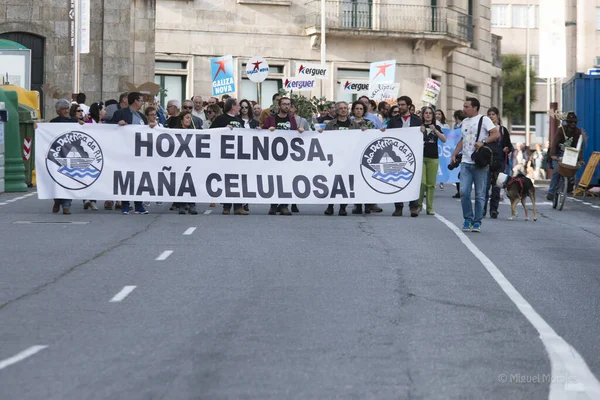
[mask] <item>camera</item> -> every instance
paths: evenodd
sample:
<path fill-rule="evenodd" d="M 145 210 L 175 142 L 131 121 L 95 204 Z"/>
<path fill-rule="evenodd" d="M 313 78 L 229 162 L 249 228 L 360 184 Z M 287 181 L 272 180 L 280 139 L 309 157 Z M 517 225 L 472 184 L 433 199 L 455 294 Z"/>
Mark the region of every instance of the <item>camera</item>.
<path fill-rule="evenodd" d="M 453 170 L 459 166 L 462 160 L 462 154 L 458 154 L 455 158 L 455 162 L 453 163 L 448 164 L 447 168 L 449 169 L 447 170 Z"/>

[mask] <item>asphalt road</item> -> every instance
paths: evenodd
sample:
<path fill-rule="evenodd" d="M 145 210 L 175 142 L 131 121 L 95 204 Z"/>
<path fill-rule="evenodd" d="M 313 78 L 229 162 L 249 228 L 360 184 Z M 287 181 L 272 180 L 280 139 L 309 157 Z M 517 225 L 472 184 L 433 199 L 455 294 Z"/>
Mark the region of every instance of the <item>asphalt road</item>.
<path fill-rule="evenodd" d="M 251 216 L 220 216 L 220 210 L 201 203 L 198 216 L 181 216 L 168 211 L 168 205 L 149 207 L 151 214 L 122 216 L 116 211 L 83 212 L 80 202 L 74 202 L 73 216 L 51 215 L 52 202 L 21 194 L 0 194 L 0 399 L 388 399 L 600 399 L 600 272 L 600 201 L 569 201 L 562 212 L 554 210 L 538 191 L 538 222 L 507 221 L 508 205 L 502 205 L 499 220 L 484 219 L 482 233 L 457 233 L 462 221 L 459 201 L 450 198 L 455 189 L 447 185 L 445 191 L 436 191 L 436 216 L 391 218 L 392 205 L 383 205 L 384 213 L 359 216 L 323 216 L 324 206 L 300 206 L 300 213 L 291 217 L 267 216 L 267 206 L 251 206 Z"/>

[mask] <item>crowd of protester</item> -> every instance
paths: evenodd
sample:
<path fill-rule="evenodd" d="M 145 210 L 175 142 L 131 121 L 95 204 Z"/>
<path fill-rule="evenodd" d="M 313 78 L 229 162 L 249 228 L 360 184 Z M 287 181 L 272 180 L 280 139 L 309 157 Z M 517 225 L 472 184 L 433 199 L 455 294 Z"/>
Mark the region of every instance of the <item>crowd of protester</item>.
<path fill-rule="evenodd" d="M 313 115 L 311 122 L 297 113 L 297 105 L 288 97 L 278 94 L 273 95 L 271 107 L 263 109 L 257 102 L 244 99 L 239 101 L 225 94 L 221 99 L 210 97 L 205 102 L 201 96 L 195 96 L 182 102 L 177 99 L 168 100 L 165 109 L 153 99 L 136 92 L 122 93 L 118 98 L 86 105 L 86 96 L 82 93 L 78 94 L 73 102 L 62 98 L 56 104 L 57 116 L 49 122 L 70 122 L 84 124 L 144 124 L 152 128 L 157 127 L 184 129 L 236 128 L 303 131 L 314 130 L 381 129 L 419 127 L 423 135 L 424 157 L 420 196 L 409 203 L 410 216 L 418 217 L 425 207 L 427 215 L 435 215 L 434 200 L 439 156 L 438 143 L 447 141 L 443 129 L 451 128 L 443 111 L 427 106 L 417 110 L 410 97 L 401 95 L 395 104 L 378 103 L 364 95 L 350 104 L 344 101 L 332 102 L 317 114 Z M 461 191 L 461 184 L 457 183 L 457 192 L 453 197 L 462 199 L 464 215 L 469 215 L 471 184 L 480 178 L 485 180 L 485 190 L 481 189 L 477 196 L 484 196 L 483 217 L 487 214 L 488 203 L 492 219 L 497 217 L 501 190 L 493 187 L 498 172 L 510 170 L 513 175 L 527 174 L 536 179 L 546 179 L 547 153 L 539 144 L 532 154 L 520 143 L 513 147 L 508 129 L 502 125 L 497 107 L 491 107 L 485 117 L 482 140 L 493 138 L 495 155 L 501 161 L 502 169 L 485 173 L 485 178 L 469 174 L 465 180 L 465 171 L 470 165 L 461 168 L 462 173 L 461 182 L 466 181 L 469 187 Z M 453 113 L 453 129 L 460 128 L 464 134 L 457 153 L 473 152 L 473 147 L 465 148 L 463 141 L 467 132 L 463 127 L 465 123 L 472 128 L 473 122 L 481 117 L 477 99 L 472 98 L 465 101 L 470 105 Z M 297 205 L 279 204 L 271 204 L 268 214 L 290 215 L 299 211 Z M 223 214 L 248 215 L 249 209 L 248 204 L 223 204 Z M 355 204 L 351 212 L 355 214 L 383 212 L 377 204 Z M 182 214 L 197 214 L 196 205 L 192 203 L 173 203 L 170 208 Z M 121 209 L 123 214 L 129 214 L 131 210 L 129 201 L 115 202 L 105 201 L 104 209 Z M 55 199 L 52 211 L 57 214 L 62 206 L 64 214 L 71 214 L 71 199 Z M 148 214 L 146 208 L 150 204 L 135 201 L 133 211 L 137 214 Z M 98 210 L 95 200 L 84 200 L 83 209 Z M 469 230 L 474 224 L 479 230 L 481 222 L 479 217 L 469 217 Z M 404 203 L 395 203 L 394 216 L 402 216 Z M 346 205 L 341 204 L 338 211 L 338 215 L 347 215 Z M 325 215 L 334 215 L 334 208 L 332 204 L 325 209 Z M 462 164 L 470 164 L 470 159 L 463 158 Z M 469 142 L 468 146 L 474 146 L 475 142 Z M 439 190 L 445 189 L 442 182 Z"/>

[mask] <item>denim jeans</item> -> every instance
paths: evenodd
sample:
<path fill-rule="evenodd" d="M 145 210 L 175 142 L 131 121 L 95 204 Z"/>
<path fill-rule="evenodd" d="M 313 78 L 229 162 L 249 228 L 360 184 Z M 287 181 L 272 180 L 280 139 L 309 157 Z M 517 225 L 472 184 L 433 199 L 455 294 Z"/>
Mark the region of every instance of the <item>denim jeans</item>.
<path fill-rule="evenodd" d="M 71 207 L 72 201 L 71 199 L 59 199 L 61 200 L 61 204 L 63 208 L 63 209 Z"/>
<path fill-rule="evenodd" d="M 551 179 L 549 188 L 548 193 L 554 195 L 557 189 L 560 177 L 558 173 L 558 160 L 552 160 L 552 165 L 553 171 Z"/>
<path fill-rule="evenodd" d="M 460 183 L 461 187 L 461 202 L 464 220 L 473 224 L 477 223 L 481 224 L 483 216 L 483 211 L 485 203 L 485 195 L 489 172 L 489 166 L 483 167 L 478 167 L 477 165 L 462 162 L 461 165 L 461 179 Z M 475 187 L 475 204 L 474 211 L 471 201 L 471 193 L 473 184 Z"/>

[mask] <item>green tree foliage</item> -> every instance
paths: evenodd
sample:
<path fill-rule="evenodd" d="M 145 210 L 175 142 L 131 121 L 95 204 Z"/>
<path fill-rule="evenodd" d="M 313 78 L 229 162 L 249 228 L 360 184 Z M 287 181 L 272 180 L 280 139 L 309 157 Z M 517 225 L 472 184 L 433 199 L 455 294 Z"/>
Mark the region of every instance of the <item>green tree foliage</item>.
<path fill-rule="evenodd" d="M 512 54 L 502 56 L 503 99 L 503 113 L 511 117 L 518 118 L 524 118 L 526 106 L 525 108 L 526 91 L 525 87 L 526 79 L 526 66 L 521 56 Z M 530 88 L 531 86 L 530 99 L 532 105 L 536 100 L 535 82 L 536 78 L 535 72 L 532 67 L 530 70 Z"/>

